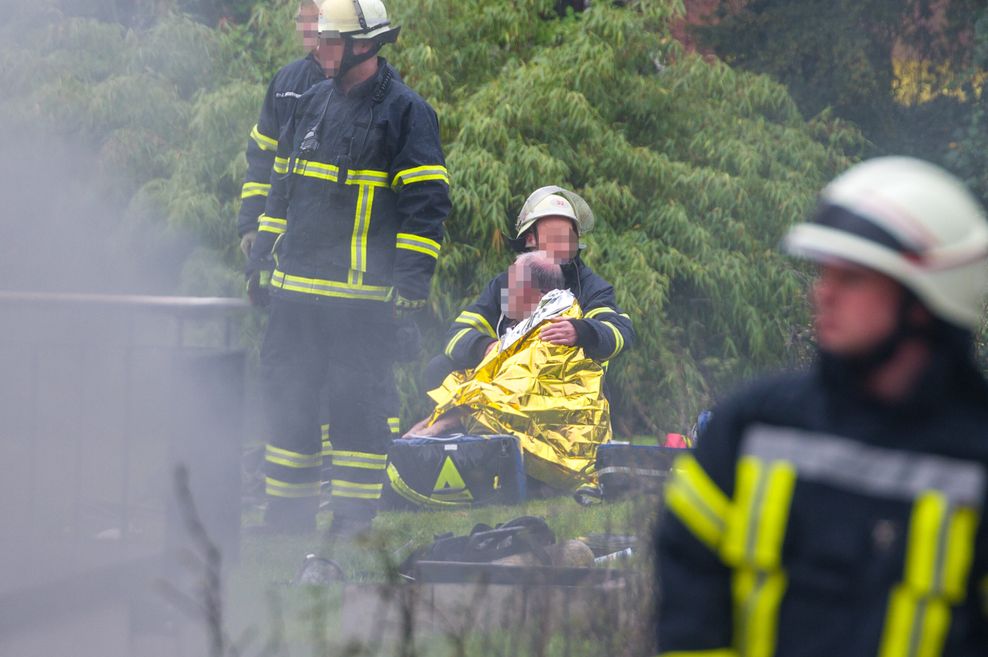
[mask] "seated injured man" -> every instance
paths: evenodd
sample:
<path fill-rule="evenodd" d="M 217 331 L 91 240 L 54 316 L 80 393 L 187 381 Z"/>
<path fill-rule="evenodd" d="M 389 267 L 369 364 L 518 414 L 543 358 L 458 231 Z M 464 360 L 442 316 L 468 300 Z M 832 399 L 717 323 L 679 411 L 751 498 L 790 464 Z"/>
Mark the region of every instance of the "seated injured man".
<path fill-rule="evenodd" d="M 518 437 L 525 455 L 526 473 L 556 489 L 573 490 L 593 480 L 592 470 L 597 446 L 611 439 L 610 410 L 602 389 L 604 365 L 587 356 L 583 348 L 574 345 L 556 344 L 543 338 L 559 321 L 580 320 L 584 315 L 574 295 L 566 289 L 561 266 L 550 259 L 545 252 L 537 251 L 521 254 L 508 270 L 504 319 L 499 323 L 502 333 L 475 368 L 452 372 L 429 396 L 438 404 L 432 414 L 412 428 L 405 437 L 440 436 L 458 433 L 481 434 L 511 434 Z"/>

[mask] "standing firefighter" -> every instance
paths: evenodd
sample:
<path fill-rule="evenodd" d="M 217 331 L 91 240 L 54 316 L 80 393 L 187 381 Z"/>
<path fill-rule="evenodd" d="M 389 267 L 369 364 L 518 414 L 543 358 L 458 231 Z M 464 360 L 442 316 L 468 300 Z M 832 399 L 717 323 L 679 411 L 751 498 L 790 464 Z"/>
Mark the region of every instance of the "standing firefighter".
<path fill-rule="evenodd" d="M 346 385 L 338 386 L 329 403 L 333 439 L 331 492 L 334 515 L 331 535 L 349 535 L 369 527 L 381 494 L 390 438 L 386 408 L 395 357 L 396 317 L 424 308 L 442 239 L 442 224 L 450 208 L 447 173 L 440 144 L 437 116 L 430 106 L 401 82 L 393 68 L 376 54 L 383 45 L 396 39 L 400 28 L 391 26 L 381 0 L 324 0 L 320 3 L 318 59 L 331 80 L 315 85 L 301 99 L 280 138 L 269 197 L 247 269 L 248 291 L 257 291 L 269 256 L 276 264 L 270 275 L 270 316 L 261 356 L 271 437 L 267 449 L 265 526 L 277 531 L 305 531 L 313 529 L 320 491 L 321 448 L 317 419 L 320 390 L 330 374 Z"/>
<path fill-rule="evenodd" d="M 827 186 L 813 220 L 793 228 L 784 242 L 789 252 L 818 264 L 811 295 L 819 357 L 810 371 L 763 381 L 718 408 L 694 456 L 681 456 L 666 495 L 667 509 L 659 534 L 658 637 L 662 654 L 758 657 L 804 655 L 899 657 L 988 655 L 988 526 L 983 519 L 988 479 L 988 385 L 974 363 L 972 333 L 980 324 L 988 258 L 988 226 L 980 206 L 956 179 L 937 167 L 911 158 L 881 158 L 858 165 Z"/>
<path fill-rule="evenodd" d="M 269 84 L 258 121 L 251 130 L 247 144 L 246 156 L 248 167 L 241 194 L 242 202 L 237 221 L 241 248 L 245 256 L 250 256 L 250 248 L 257 236 L 259 216 L 263 213 L 271 185 L 270 181 L 279 139 L 282 130 L 293 114 L 296 102 L 311 86 L 326 79 L 323 69 L 319 63 L 314 52 L 318 44 L 317 29 L 319 8 L 313 0 L 306 0 L 300 3 L 296 20 L 296 29 L 308 54 L 280 69 Z"/>

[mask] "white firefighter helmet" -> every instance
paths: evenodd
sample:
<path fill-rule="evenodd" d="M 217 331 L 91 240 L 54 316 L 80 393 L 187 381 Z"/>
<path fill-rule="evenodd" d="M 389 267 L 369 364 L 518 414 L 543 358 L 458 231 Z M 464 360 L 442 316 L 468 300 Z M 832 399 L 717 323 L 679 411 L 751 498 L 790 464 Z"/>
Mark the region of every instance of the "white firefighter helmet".
<path fill-rule="evenodd" d="M 376 40 L 383 43 L 396 41 L 400 27 L 392 27 L 385 7 L 381 0 L 319 0 L 319 15 L 318 28 L 321 38 L 348 38 L 360 40 Z"/>
<path fill-rule="evenodd" d="M 534 191 L 525 202 L 517 218 L 515 237 L 519 238 L 537 222 L 540 218 L 548 216 L 560 216 L 571 219 L 574 223 L 578 236 L 591 232 L 595 221 L 593 213 L 586 201 L 578 194 L 557 186 L 546 186 Z"/>
<path fill-rule="evenodd" d="M 793 227 L 783 241 L 784 248 L 791 254 L 817 261 L 840 260 L 852 262 L 883 273 L 912 291 L 931 313 L 950 323 L 971 330 L 977 329 L 981 320 L 983 295 L 988 279 L 988 223 L 981 205 L 958 179 L 939 167 L 917 159 L 905 157 L 882 157 L 860 163 L 835 179 L 821 193 L 821 207 L 812 220 Z"/>

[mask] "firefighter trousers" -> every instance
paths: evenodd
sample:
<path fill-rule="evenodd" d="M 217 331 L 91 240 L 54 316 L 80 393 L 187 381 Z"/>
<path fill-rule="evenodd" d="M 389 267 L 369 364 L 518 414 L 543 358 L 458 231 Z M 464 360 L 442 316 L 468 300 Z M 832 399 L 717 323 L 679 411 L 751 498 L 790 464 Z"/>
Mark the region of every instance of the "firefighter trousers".
<path fill-rule="evenodd" d="M 323 453 L 319 419 L 321 407 L 328 409 L 332 424 L 332 448 L 327 456 L 331 461 L 330 498 L 334 516 L 367 521 L 375 515 L 383 487 L 390 436 L 388 422 L 393 376 L 395 326 L 391 306 L 377 302 L 345 304 L 326 303 L 316 304 L 273 298 L 261 353 L 261 369 L 269 438 L 265 453 L 265 480 L 268 503 L 265 524 L 284 529 L 304 530 L 314 527 L 319 500 Z M 332 395 L 321 400 L 328 381 Z"/>

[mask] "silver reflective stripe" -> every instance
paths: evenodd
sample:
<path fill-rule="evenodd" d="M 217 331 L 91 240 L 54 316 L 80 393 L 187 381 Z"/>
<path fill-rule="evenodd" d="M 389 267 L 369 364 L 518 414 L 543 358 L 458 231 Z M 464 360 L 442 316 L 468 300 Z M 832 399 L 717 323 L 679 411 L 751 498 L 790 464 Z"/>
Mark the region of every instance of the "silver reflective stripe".
<path fill-rule="evenodd" d="M 613 474 L 625 474 L 637 476 L 661 478 L 666 478 L 670 476 L 671 472 L 667 470 L 644 469 L 625 466 L 611 466 L 595 471 L 598 476 Z"/>
<path fill-rule="evenodd" d="M 755 425 L 746 431 L 741 444 L 742 455 L 750 455 L 765 461 L 784 460 L 795 465 L 800 479 L 821 482 L 864 494 L 911 500 L 923 492 L 933 490 L 941 492 L 951 504 L 980 508 L 984 494 L 986 475 L 984 467 L 978 463 L 945 457 L 870 446 L 843 437 L 782 427 Z"/>

